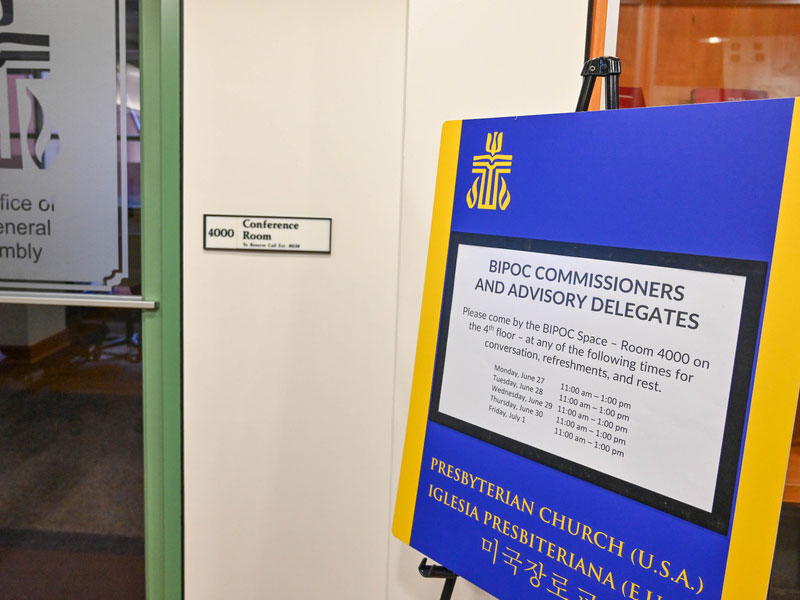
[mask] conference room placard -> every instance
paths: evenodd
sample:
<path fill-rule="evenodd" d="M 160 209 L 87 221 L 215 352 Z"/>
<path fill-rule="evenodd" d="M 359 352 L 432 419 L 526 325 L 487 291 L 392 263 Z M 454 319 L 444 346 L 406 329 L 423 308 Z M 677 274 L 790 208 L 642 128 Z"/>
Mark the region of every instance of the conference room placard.
<path fill-rule="evenodd" d="M 793 309 L 800 284 L 792 262 L 798 260 L 800 135 L 792 130 L 794 99 L 682 107 L 449 122 L 444 126 L 408 427 L 394 521 L 395 536 L 500 598 L 627 599 L 765 598 L 800 378 L 800 320 Z"/>

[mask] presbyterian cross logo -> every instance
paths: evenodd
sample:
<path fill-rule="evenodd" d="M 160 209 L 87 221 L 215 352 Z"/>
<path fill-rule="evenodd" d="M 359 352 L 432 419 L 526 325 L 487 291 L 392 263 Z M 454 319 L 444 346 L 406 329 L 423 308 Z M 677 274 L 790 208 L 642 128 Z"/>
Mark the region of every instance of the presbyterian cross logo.
<path fill-rule="evenodd" d="M 58 150 L 58 134 L 45 124 L 43 108 L 35 94 L 25 86 L 24 81 L 34 79 L 48 79 L 50 71 L 50 35 L 14 32 L 6 29 L 14 24 L 14 0 L 0 0 L 0 169 L 23 169 L 23 151 L 27 150 L 34 164 L 40 169 L 48 168 Z M 23 88 L 30 104 L 30 120 L 28 124 L 21 122 L 21 101 Z"/>
<path fill-rule="evenodd" d="M 468 192 L 466 198 L 469 208 L 474 208 L 496 210 L 499 206 L 500 210 L 505 210 L 510 202 L 510 193 L 505 179 L 502 175 L 511 173 L 512 155 L 508 154 L 501 154 L 503 142 L 503 132 L 494 132 L 487 134 L 486 147 L 487 154 L 473 156 L 472 173 L 479 175 Z"/>

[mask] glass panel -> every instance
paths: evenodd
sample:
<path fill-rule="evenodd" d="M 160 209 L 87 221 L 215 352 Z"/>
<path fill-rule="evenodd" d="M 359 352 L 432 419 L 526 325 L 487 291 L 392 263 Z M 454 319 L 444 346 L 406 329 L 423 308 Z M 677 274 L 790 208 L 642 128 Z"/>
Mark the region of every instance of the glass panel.
<path fill-rule="evenodd" d="M 56 599 L 117 598 L 145 598 L 142 403 L 141 312 L 134 310 L 0 304 L 0 597 Z M 44 0 L 0 0 L 0 279 L 0 289 L 141 295 L 140 212 L 139 1 L 81 0 L 69 3 Z M 27 198 L 32 204 L 28 211 L 21 203 Z"/>
<path fill-rule="evenodd" d="M 800 96 L 800 63 L 796 60 L 800 52 L 800 4 L 789 2 L 732 1 L 720 2 L 688 2 L 676 0 L 623 0 L 620 10 L 618 54 L 622 62 L 622 74 L 620 78 L 620 94 L 621 108 L 783 97 Z"/>
<path fill-rule="evenodd" d="M 620 108 L 800 96 L 800 2 L 739 1 L 623 0 L 620 11 L 618 52 L 623 67 L 620 82 Z M 800 507 L 800 429 L 796 426 L 773 567 L 769 600 L 800 598 Z"/>
<path fill-rule="evenodd" d="M 0 589 L 4 598 L 144 598 L 142 389 L 140 336 L 141 312 L 135 310 L 5 305 L 0 305 Z"/>
<path fill-rule="evenodd" d="M 74 291 L 127 294 L 140 292 L 140 136 L 138 32 L 138 0 L 84 0 L 66 3 L 48 0 L 2 0 L 0 18 L 0 253 L 0 290 Z"/>

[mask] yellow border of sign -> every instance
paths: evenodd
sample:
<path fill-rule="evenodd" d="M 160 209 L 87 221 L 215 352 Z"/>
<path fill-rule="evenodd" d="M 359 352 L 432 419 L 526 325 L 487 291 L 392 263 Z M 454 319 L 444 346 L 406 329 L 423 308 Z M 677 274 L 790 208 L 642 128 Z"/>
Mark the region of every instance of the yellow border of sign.
<path fill-rule="evenodd" d="M 461 133 L 462 121 L 450 121 L 443 124 L 428 256 L 409 411 L 393 526 L 393 534 L 403 542 L 410 544 L 428 414 L 446 266 Z"/>
<path fill-rule="evenodd" d="M 800 362 L 800 339 L 795 335 L 800 329 L 800 312 L 797 307 L 800 294 L 800 279 L 797 275 L 797 266 L 800 262 L 800 102 L 795 99 L 780 208 L 764 316 L 742 466 L 722 597 L 726 600 L 753 600 L 766 598 L 777 529 L 786 473 L 787 450 L 790 446 L 800 378 L 796 367 Z"/>

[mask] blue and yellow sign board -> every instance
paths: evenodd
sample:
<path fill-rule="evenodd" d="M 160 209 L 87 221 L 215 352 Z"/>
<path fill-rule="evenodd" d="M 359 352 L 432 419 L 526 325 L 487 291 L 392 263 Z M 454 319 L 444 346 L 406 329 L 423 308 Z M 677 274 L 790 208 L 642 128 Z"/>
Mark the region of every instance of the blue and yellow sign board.
<path fill-rule="evenodd" d="M 667 600 L 699 599 L 750 600 L 766 596 L 800 379 L 800 123 L 793 99 L 452 122 L 444 124 L 408 426 L 394 522 L 395 536 L 501 599 L 524 598 Z"/>

